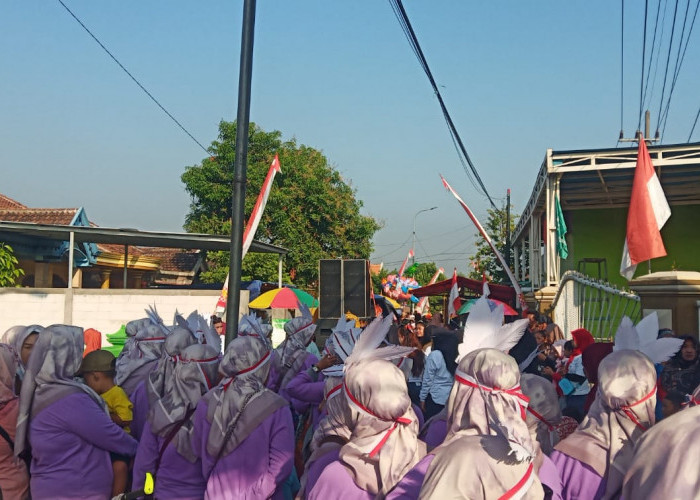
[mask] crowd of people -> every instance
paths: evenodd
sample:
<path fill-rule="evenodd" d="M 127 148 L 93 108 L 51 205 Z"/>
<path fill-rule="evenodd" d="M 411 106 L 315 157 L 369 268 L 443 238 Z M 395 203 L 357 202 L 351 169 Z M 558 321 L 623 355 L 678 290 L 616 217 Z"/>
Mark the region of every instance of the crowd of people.
<path fill-rule="evenodd" d="M 364 325 L 341 317 L 316 356 L 309 349 L 318 331 L 308 308 L 285 325 L 286 339 L 274 349 L 271 342 L 272 327 L 254 314 L 241 317 L 238 336 L 223 350 L 214 324 L 195 314 L 166 326 L 155 310 L 125 326 L 128 339 L 119 357 L 89 346 L 81 328 L 65 325 L 13 327 L 3 335 L 0 350 L 0 489 L 5 499 L 104 499 L 125 494 L 145 498 L 153 480 L 153 498 L 170 499 L 452 499 L 530 498 L 534 499 L 695 498 L 700 490 L 693 437 L 700 424 L 700 367 L 696 337 L 676 337 L 671 330 L 659 329 L 655 313 L 636 324 L 624 317 L 612 343 L 596 341 L 585 328 L 566 333 L 544 317 L 505 320 L 502 307 L 492 308 L 484 296 L 474 303 L 463 327 L 446 326 L 439 312 L 430 317 L 385 315 Z"/>

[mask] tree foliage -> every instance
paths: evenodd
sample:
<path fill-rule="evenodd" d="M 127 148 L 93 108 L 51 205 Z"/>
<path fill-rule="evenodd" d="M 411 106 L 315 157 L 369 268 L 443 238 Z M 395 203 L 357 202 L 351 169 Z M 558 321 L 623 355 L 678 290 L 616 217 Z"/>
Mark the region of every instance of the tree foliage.
<path fill-rule="evenodd" d="M 380 226 L 376 220 L 359 212 L 363 203 L 355 198 L 355 191 L 330 164 L 321 152 L 309 146 L 298 145 L 295 139 L 283 141 L 280 131 L 266 132 L 251 122 L 248 135 L 249 143 L 245 208 L 247 216 L 251 213 L 274 155 L 279 154 L 281 173 L 277 175 L 255 236 L 256 240 L 284 247 L 290 250 L 284 261 L 284 274 L 300 286 L 315 286 L 318 278 L 318 260 L 326 258 L 368 258 L 372 250 L 371 239 Z M 185 230 L 192 232 L 231 234 L 231 196 L 235 150 L 236 123 L 222 121 L 219 125 L 219 138 L 209 147 L 212 156 L 205 159 L 198 165 L 187 167 L 181 178 L 191 198 L 190 211 L 186 217 Z M 243 261 L 243 277 L 277 281 L 277 255 L 262 255 L 249 253 Z M 210 270 L 202 274 L 202 279 L 211 282 L 222 282 L 228 270 L 228 255 L 225 251 L 211 254 Z"/>
<path fill-rule="evenodd" d="M 18 267 L 18 261 L 14 254 L 13 249 L 7 244 L 0 242 L 0 287 L 8 287 L 15 286 L 18 278 L 24 275 L 24 270 Z"/>
<path fill-rule="evenodd" d="M 511 284 L 507 275 L 490 246 L 484 239 L 481 234 L 477 233 L 476 254 L 470 257 L 472 268 L 468 276 L 469 278 L 482 280 L 482 273 L 485 273 L 489 280 L 495 283 L 504 283 Z M 488 218 L 484 228 L 501 254 L 506 258 L 506 207 L 499 209 L 488 209 Z M 511 235 L 515 229 L 518 217 L 513 211 L 512 204 L 509 223 Z M 511 251 L 511 267 L 512 265 L 512 249 Z"/>

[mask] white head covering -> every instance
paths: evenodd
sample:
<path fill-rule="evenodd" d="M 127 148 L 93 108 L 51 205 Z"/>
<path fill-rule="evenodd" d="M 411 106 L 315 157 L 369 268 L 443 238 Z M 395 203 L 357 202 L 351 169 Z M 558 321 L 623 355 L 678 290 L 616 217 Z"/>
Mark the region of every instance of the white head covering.
<path fill-rule="evenodd" d="M 18 363 L 17 368 L 17 375 L 21 381 L 23 379 L 25 371 L 25 366 L 21 359 L 22 346 L 29 335 L 35 333 L 40 334 L 44 329 L 44 327 L 37 325 L 31 325 L 27 326 L 19 325 L 12 327 L 5 332 L 2 338 L 1 342 L 11 346 L 17 354 Z"/>
<path fill-rule="evenodd" d="M 700 491 L 700 475 L 698 471 L 700 424 L 700 407 L 693 407 L 677 413 L 663 420 L 641 436 L 634 448 L 634 454 L 625 475 L 622 491 L 622 497 L 630 499 L 645 498 L 684 499 L 697 498 Z"/>
<path fill-rule="evenodd" d="M 131 394 L 138 384 L 147 378 L 155 363 L 160 358 L 163 344 L 170 331 L 163 323 L 154 308 L 149 308 L 146 312 L 148 317 L 143 319 L 131 321 L 126 326 L 126 333 L 128 338 L 116 361 L 115 369 L 116 373 L 115 383 L 124 389 L 127 394 Z"/>
<path fill-rule="evenodd" d="M 521 383 L 522 391 L 529 399 L 528 411 L 526 420 L 533 442 L 537 443 L 544 454 L 549 455 L 558 441 L 558 435 L 555 427 L 561 422 L 562 414 L 555 388 L 550 381 L 540 376 L 526 373 L 521 375 Z"/>
<path fill-rule="evenodd" d="M 193 427 L 192 414 L 198 402 L 204 394 L 208 392 L 218 380 L 218 367 L 221 356 L 218 350 L 213 346 L 195 343 L 182 349 L 172 362 L 173 366 L 165 383 L 164 391 L 158 398 L 151 402 L 148 417 L 153 433 L 165 437 L 170 433 L 174 425 L 178 424 L 184 420 L 172 441 L 179 454 L 194 464 L 197 458 L 191 447 L 191 438 Z M 178 333 L 174 332 L 168 339 L 175 337 Z"/>
<path fill-rule="evenodd" d="M 269 374 L 271 353 L 265 344 L 254 337 L 244 336 L 230 341 L 220 365 L 219 372 L 225 377 L 220 384 L 204 396 L 208 405 L 207 420 L 212 424 L 207 440 L 207 453 L 213 457 L 221 457 L 229 454 L 269 416 L 277 410 L 288 405 L 285 399 L 265 388 L 265 382 Z"/>
<path fill-rule="evenodd" d="M 2 343 L 0 346 L 0 408 L 4 407 L 8 402 L 18 398 L 15 392 L 15 379 L 18 363 L 18 356 L 14 349 L 9 345 Z"/>
<path fill-rule="evenodd" d="M 298 308 L 303 312 L 301 316 L 293 318 L 284 325 L 284 329 L 287 335 L 286 339 L 277 347 L 276 351 L 277 355 L 272 359 L 275 366 L 275 371 L 279 379 L 279 384 L 273 384 L 283 390 L 298 372 L 303 364 L 307 354 L 306 349 L 311 341 L 316 329 L 312 316 L 308 307 L 301 303 Z"/>
<path fill-rule="evenodd" d="M 262 319 L 258 317 L 255 313 L 250 313 L 250 314 L 242 316 L 240 321 L 238 335 L 241 336 L 251 336 L 259 339 L 270 349 L 272 349 L 271 341 L 269 337 L 273 329 L 271 325 L 263 323 Z"/>
<path fill-rule="evenodd" d="M 27 445 L 29 421 L 42 410 L 54 402 L 76 392 L 84 392 L 90 396 L 98 406 L 105 409 L 104 400 L 87 386 L 73 379 L 80 367 L 84 345 L 82 328 L 65 325 L 52 325 L 43 330 L 32 351 L 27 367 L 20 394 L 20 401 L 15 443 L 15 454 L 20 454 Z"/>
<path fill-rule="evenodd" d="M 634 445 L 646 430 L 655 423 L 656 386 L 656 373 L 653 364 L 643 353 L 631 350 L 622 350 L 611 353 L 600 362 L 598 373 L 598 392 L 587 416 L 575 432 L 556 445 L 555 449 L 586 464 L 607 480 L 606 498 L 618 493 L 622 483 L 622 478 L 632 459 Z"/>
<path fill-rule="evenodd" d="M 190 331 L 200 344 L 206 344 L 221 352 L 221 337 L 209 324 L 206 319 L 195 310 L 186 319 L 176 311 L 174 319 L 174 325 Z"/>
<path fill-rule="evenodd" d="M 346 420 L 352 428 L 351 440 L 340 449 L 340 459 L 358 487 L 380 498 L 384 497 L 399 481 L 425 454 L 425 444 L 417 440 L 418 422 L 412 407 L 404 377 L 400 370 L 390 362 L 380 359 L 366 359 L 353 362 L 346 370 L 343 389 L 348 403 Z"/>

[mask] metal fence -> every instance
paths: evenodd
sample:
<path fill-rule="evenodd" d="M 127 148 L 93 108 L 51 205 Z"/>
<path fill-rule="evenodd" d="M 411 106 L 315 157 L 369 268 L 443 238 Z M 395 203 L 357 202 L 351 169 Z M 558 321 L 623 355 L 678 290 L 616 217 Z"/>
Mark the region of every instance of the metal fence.
<path fill-rule="evenodd" d="M 553 319 L 566 334 L 578 328 L 585 328 L 590 331 L 597 340 L 608 341 L 612 339 L 621 320 L 624 316 L 628 316 L 636 323 L 641 317 L 641 305 L 639 296 L 628 291 L 622 290 L 609 283 L 592 278 L 575 271 L 567 271 L 561 278 L 558 290 L 551 307 L 553 311 Z"/>

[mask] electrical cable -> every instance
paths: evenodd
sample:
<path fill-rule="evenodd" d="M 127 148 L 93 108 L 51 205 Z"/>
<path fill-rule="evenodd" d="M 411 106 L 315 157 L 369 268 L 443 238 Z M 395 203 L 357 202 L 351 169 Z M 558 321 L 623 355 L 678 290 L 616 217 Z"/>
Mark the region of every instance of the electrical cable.
<path fill-rule="evenodd" d="M 63 7 L 74 19 L 93 39 L 109 56 L 131 79 L 181 130 L 187 135 L 208 155 L 210 155 L 210 151 L 201 144 L 175 117 L 156 99 L 108 49 L 69 8 L 62 0 L 57 0 Z"/>
<path fill-rule="evenodd" d="M 432 88 L 441 108 L 442 112 L 454 141 L 456 141 L 458 146 L 458 154 L 461 153 L 469 168 L 464 170 L 469 175 L 469 170 L 480 187 L 479 190 L 487 197 L 492 207 L 497 210 L 496 205 L 487 190 L 467 151 L 450 115 L 431 71 L 403 5 L 402 0 L 388 0 L 407 39 L 423 70 L 428 78 Z"/>
<path fill-rule="evenodd" d="M 692 127 L 688 137 L 687 142 L 690 142 L 692 136 L 698 121 L 698 118 L 700 118 L 700 108 L 699 108 L 697 113 Z"/>
<path fill-rule="evenodd" d="M 659 16 L 660 12 L 661 0 L 658 0 L 657 7 L 657 12 L 656 10 L 654 29 L 651 47 L 651 51 L 649 59 L 649 63 L 644 88 L 643 107 L 646 107 L 647 99 L 647 95 L 649 83 L 649 79 L 651 74 L 651 68 L 654 58 L 658 26 Z M 651 100 L 651 94 L 648 99 Z"/>
<path fill-rule="evenodd" d="M 661 123 L 661 119 L 665 94 L 666 83 L 668 75 L 668 71 L 669 65 L 672 46 L 674 37 L 678 6 L 678 0 L 676 0 L 673 19 L 668 51 L 667 56 L 666 65 L 663 83 L 661 98 L 659 106 L 659 109 L 657 125 L 657 131 L 660 127 Z"/>
<path fill-rule="evenodd" d="M 624 10 L 625 1 L 621 0 L 621 61 L 620 84 L 620 137 L 624 136 L 623 135 L 624 113 Z M 619 138 L 618 143 L 619 145 Z"/>
<path fill-rule="evenodd" d="M 643 100 L 644 78 L 646 51 L 647 20 L 648 14 L 648 0 L 645 0 L 644 26 L 643 37 L 642 64 L 641 67 L 640 92 L 639 117 L 637 130 L 640 130 L 643 111 Z"/>

